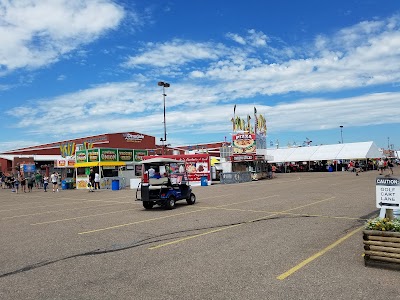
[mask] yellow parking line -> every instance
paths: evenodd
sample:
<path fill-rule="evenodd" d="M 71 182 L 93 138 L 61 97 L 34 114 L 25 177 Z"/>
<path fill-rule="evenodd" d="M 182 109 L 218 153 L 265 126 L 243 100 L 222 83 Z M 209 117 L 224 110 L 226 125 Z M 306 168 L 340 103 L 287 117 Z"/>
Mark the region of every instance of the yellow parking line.
<path fill-rule="evenodd" d="M 148 248 L 148 249 L 152 250 L 167 246 L 185 241 L 191 239 L 195 238 L 209 234 L 217 232 L 228 229 L 242 225 L 244 224 L 236 224 L 234 225 L 233 225 L 217 229 L 199 234 L 186 237 L 181 239 L 166 243 L 155 246 Z"/>
<path fill-rule="evenodd" d="M 48 205 L 36 206 L 32 206 L 17 208 L 4 210 L 0 210 L 0 212 L 8 212 L 18 210 L 42 208 L 57 206 L 68 205 L 75 205 L 81 203 L 92 202 L 96 202 L 115 203 L 132 203 L 130 202 L 125 202 L 110 200 L 104 201 L 106 200 L 82 200 L 84 201 L 78 200 L 74 200 L 73 202 L 61 203 Z"/>
<path fill-rule="evenodd" d="M 86 218 L 98 216 L 102 216 L 104 215 L 111 214 L 128 211 L 134 210 L 138 210 L 136 209 L 125 209 L 127 210 L 123 210 L 110 212 L 98 214 L 88 215 L 77 217 L 72 218 L 60 219 L 51 221 L 29 224 L 33 226 L 47 224 L 60 222 L 74 220 Z"/>
<path fill-rule="evenodd" d="M 309 206 L 315 204 L 330 200 L 330 199 L 334 199 L 336 197 L 330 197 L 325 199 L 324 199 L 308 204 L 297 207 L 287 210 L 280 212 L 273 213 L 262 217 L 244 222 L 243 223 L 230 226 L 221 228 L 223 229 L 223 230 L 235 227 L 238 225 L 241 225 L 251 223 L 268 218 L 293 210 Z M 205 235 L 209 233 L 213 233 L 222 230 L 213 230 L 200 234 L 191 236 L 171 242 L 152 247 L 151 249 L 155 249 L 169 245 L 177 243 L 182 242 L 189 239 L 199 237 Z M 240 204 L 238 203 L 233 203 L 231 204 L 224 205 L 213 207 L 219 209 L 220 208 L 226 206 L 236 204 Z M 262 198 L 258 198 L 258 200 L 263 199 L 270 197 L 279 196 L 277 195 L 273 195 L 266 197 Z M 256 200 L 257 199 L 253 199 L 245 201 L 239 203 L 244 203 Z"/>
<path fill-rule="evenodd" d="M 306 265 L 335 247 L 350 237 L 364 228 L 365 227 L 364 225 L 349 233 L 335 242 L 303 261 L 299 264 L 287 271 L 287 272 L 283 273 L 277 277 L 277 279 L 282 280 L 286 279 L 286 278 L 294 273 Z"/>
<path fill-rule="evenodd" d="M 187 212 L 170 215 L 160 217 L 156 218 L 148 219 L 140 221 L 123 224 L 118 225 L 104 228 L 87 231 L 78 233 L 80 235 L 88 234 L 102 231 L 114 229 L 142 223 L 158 220 L 169 218 L 182 215 L 208 210 L 208 208 L 204 208 L 206 209 L 201 209 Z"/>
<path fill-rule="evenodd" d="M 1 220 L 5 220 L 17 218 L 24 217 L 34 216 L 44 214 L 55 213 L 69 211 L 73 210 L 86 209 L 102 207 L 108 206 L 115 205 L 113 202 L 112 204 L 108 204 L 95 206 L 84 207 L 67 209 L 62 210 L 50 211 L 41 212 L 29 214 L 19 215 L 8 217 L 1 218 Z"/>

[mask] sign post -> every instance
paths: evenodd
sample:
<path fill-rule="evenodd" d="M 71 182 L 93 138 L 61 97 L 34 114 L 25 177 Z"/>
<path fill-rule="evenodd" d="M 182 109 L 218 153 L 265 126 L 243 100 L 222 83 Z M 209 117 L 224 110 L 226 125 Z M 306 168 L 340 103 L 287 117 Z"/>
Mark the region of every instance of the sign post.
<path fill-rule="evenodd" d="M 381 212 L 380 217 L 384 214 L 383 211 L 386 210 L 386 215 L 391 221 L 393 218 L 393 209 L 400 209 L 400 179 L 394 178 L 385 177 L 385 178 L 381 177 L 376 179 L 376 207 L 381 208 Z"/>

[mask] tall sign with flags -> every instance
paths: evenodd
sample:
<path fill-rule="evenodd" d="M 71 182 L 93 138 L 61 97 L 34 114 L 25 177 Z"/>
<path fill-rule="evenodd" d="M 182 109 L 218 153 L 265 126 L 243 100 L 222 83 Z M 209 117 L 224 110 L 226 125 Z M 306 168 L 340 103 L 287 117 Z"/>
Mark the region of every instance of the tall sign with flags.
<path fill-rule="evenodd" d="M 254 106 L 254 126 L 252 122 L 252 118 L 249 113 L 246 118 L 242 118 L 236 115 L 236 104 L 234 107 L 234 115 L 232 119 L 231 118 L 233 135 L 232 134 L 233 154 L 255 154 L 257 149 L 266 149 L 266 134 L 267 130 L 265 117 L 261 114 L 257 114 L 257 110 Z"/>

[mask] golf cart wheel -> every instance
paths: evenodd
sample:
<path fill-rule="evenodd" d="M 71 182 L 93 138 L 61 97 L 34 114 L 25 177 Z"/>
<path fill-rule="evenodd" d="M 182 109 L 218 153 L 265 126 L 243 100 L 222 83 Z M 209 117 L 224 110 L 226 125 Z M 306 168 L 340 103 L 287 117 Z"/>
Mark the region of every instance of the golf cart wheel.
<path fill-rule="evenodd" d="M 171 196 L 166 200 L 165 204 L 165 208 L 170 210 L 174 208 L 175 208 L 175 198 L 172 196 Z"/>
<path fill-rule="evenodd" d="M 143 207 L 146 209 L 151 209 L 153 206 L 154 205 L 153 202 L 145 201 L 143 201 Z"/>
<path fill-rule="evenodd" d="M 187 203 L 188 205 L 192 205 L 196 202 L 196 198 L 195 194 L 191 193 L 189 198 L 187 199 Z"/>

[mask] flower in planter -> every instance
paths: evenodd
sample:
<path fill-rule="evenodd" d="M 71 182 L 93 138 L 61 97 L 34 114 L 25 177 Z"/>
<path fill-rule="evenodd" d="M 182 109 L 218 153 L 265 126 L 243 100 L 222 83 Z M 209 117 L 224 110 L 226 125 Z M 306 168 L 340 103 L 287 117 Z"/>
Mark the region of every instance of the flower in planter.
<path fill-rule="evenodd" d="M 387 231 L 396 232 L 400 232 L 400 219 L 397 218 L 393 220 L 389 220 L 388 218 L 380 218 L 378 217 L 368 221 L 366 225 L 366 229 L 369 230 Z"/>

